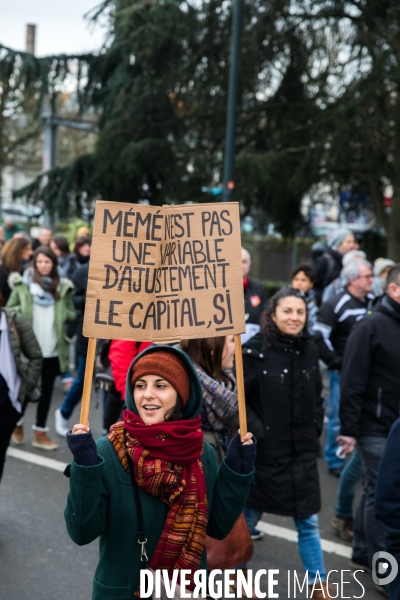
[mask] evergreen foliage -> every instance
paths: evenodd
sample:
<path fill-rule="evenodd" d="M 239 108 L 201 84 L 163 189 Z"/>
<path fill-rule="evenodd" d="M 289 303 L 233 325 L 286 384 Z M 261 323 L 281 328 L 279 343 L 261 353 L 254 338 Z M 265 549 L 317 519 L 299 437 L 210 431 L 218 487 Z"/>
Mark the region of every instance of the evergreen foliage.
<path fill-rule="evenodd" d="M 400 78 L 400 5 L 398 0 L 313 0 L 312 3 L 303 1 L 297 5 L 296 18 L 293 14 L 289 17 L 306 27 L 307 35 L 312 35 L 316 27 L 334 37 L 335 46 L 341 49 L 341 53 L 328 53 L 329 40 L 326 45 L 326 50 L 332 82 L 328 109 L 328 128 L 326 134 L 327 150 L 323 159 L 326 174 L 346 188 L 363 189 L 369 193 L 373 210 L 379 224 L 385 228 L 388 238 L 388 253 L 391 258 L 400 261 Z M 388 180 L 393 184 L 394 194 L 391 209 L 385 211 L 383 203 L 383 180 Z"/>
<path fill-rule="evenodd" d="M 301 227 L 300 200 L 313 184 L 327 180 L 340 186 L 366 189 L 370 194 L 379 223 L 388 229 L 390 255 L 400 260 L 400 133 L 398 88 L 400 80 L 400 4 L 395 0 L 245 0 L 239 102 L 237 118 L 237 161 L 235 199 L 241 201 L 245 214 L 255 215 L 261 231 L 271 221 L 284 236 L 292 236 Z M 221 0 L 107 0 L 94 10 L 91 17 L 108 16 L 109 38 L 98 55 L 56 56 L 41 59 L 0 47 L 0 80 L 12 87 L 9 106 L 22 99 L 17 95 L 29 89 L 39 105 L 44 94 L 57 92 L 72 72 L 76 80 L 81 112 L 93 108 L 98 116 L 99 135 L 94 151 L 48 173 L 20 192 L 33 201 L 43 199 L 49 208 L 65 216 L 96 198 L 135 202 L 145 199 L 156 205 L 188 201 L 211 201 L 216 198 L 200 190 L 221 185 L 225 134 L 226 103 L 233 3 Z M 395 193 L 391 216 L 382 207 L 382 176 L 394 184 Z"/>
<path fill-rule="evenodd" d="M 48 57 L 41 59 L 7 50 L 7 60 L 18 72 L 19 80 L 35 83 L 37 99 L 58 89 L 69 72 L 75 71 L 82 111 L 93 106 L 99 116 L 99 135 L 94 153 L 82 157 L 65 167 L 58 167 L 19 192 L 34 201 L 43 200 L 48 208 L 66 217 L 72 207 L 82 206 L 93 198 L 135 202 L 146 197 L 152 204 L 213 200 L 200 189 L 220 184 L 222 175 L 232 16 L 230 3 L 223 0 L 212 0 L 203 3 L 171 0 L 111 0 L 99 7 L 94 18 L 104 11 L 109 11 L 110 40 L 98 55 Z M 298 30 L 283 22 L 282 15 L 291 0 L 254 1 L 245 3 L 238 117 L 238 159 L 236 199 L 241 200 L 247 214 L 258 212 L 262 217 L 259 226 L 272 220 L 284 235 L 291 235 L 300 221 L 299 205 L 302 196 L 318 175 L 318 149 L 315 143 L 310 144 L 316 131 L 315 116 L 318 108 L 302 79 L 303 71 L 308 68 L 311 52 Z"/>

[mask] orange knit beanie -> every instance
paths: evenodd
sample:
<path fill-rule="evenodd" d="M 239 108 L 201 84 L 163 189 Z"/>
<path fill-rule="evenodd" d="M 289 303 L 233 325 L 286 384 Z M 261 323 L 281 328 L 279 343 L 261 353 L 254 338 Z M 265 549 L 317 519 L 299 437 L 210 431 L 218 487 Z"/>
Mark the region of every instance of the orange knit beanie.
<path fill-rule="evenodd" d="M 146 354 L 141 358 L 136 361 L 132 369 L 131 383 L 133 388 L 136 381 L 146 375 L 157 375 L 164 378 L 173 386 L 182 402 L 183 408 L 189 399 L 190 387 L 190 381 L 188 372 L 183 362 L 178 356 L 171 352 L 167 351 L 160 351 Z"/>

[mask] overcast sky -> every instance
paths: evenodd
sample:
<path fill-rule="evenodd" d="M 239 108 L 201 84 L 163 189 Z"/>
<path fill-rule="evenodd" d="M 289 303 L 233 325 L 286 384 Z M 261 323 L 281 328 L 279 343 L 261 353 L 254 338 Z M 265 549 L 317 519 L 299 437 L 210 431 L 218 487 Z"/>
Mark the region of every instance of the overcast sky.
<path fill-rule="evenodd" d="M 101 27 L 92 28 L 83 17 L 86 12 L 99 4 L 101 0 L 0 0 L 0 44 L 19 50 L 26 50 L 26 24 L 31 23 L 37 25 L 36 36 L 36 56 L 63 53 L 78 53 L 98 49 L 101 45 L 103 38 L 103 31 Z"/>

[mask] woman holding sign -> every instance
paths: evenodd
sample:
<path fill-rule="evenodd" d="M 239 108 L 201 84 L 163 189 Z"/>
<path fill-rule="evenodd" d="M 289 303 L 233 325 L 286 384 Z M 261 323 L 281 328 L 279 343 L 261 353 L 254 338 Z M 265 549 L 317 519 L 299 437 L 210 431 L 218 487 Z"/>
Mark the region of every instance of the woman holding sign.
<path fill-rule="evenodd" d="M 165 346 L 152 346 L 136 357 L 128 371 L 126 393 L 126 409 L 123 414 L 123 421 L 111 427 L 110 435 L 95 442 L 89 428 L 82 424 L 76 425 L 66 439 L 75 458 L 64 473 L 71 479 L 65 515 L 69 536 L 79 545 L 88 544 L 100 536 L 100 560 L 95 574 L 93 600 L 104 600 L 113 597 L 129 600 L 138 591 L 145 550 L 152 570 L 167 570 L 171 581 L 174 571 L 188 570 L 189 589 L 193 589 L 194 572 L 198 569 L 207 569 L 204 547 L 206 534 L 221 540 L 228 534 L 243 509 L 253 479 L 255 451 L 251 432 L 240 440 L 239 433 L 230 444 L 225 458 L 218 469 L 214 450 L 205 442 L 201 428 L 202 389 L 194 367 L 186 353 L 178 349 Z"/>
<path fill-rule="evenodd" d="M 261 518 L 263 512 L 293 517 L 298 533 L 299 550 L 314 598 L 326 598 L 326 572 L 321 545 L 318 518 L 321 503 L 317 461 L 319 454 L 319 439 L 323 426 L 323 399 L 321 395 L 322 387 L 318 361 L 318 352 L 307 331 L 307 307 L 304 292 L 291 288 L 283 288 L 273 296 L 261 319 L 261 331 L 244 345 L 243 352 L 244 372 L 248 425 L 258 438 L 255 484 L 251 491 L 244 511 L 250 532 Z M 315 579 L 317 583 L 316 590 L 312 589 Z"/>

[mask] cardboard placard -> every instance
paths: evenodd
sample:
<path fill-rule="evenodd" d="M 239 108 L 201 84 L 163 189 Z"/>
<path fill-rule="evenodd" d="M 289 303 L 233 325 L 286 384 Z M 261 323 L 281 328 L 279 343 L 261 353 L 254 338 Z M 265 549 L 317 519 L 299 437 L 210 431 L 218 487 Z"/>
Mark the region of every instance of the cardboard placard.
<path fill-rule="evenodd" d="M 197 337 L 201 338 L 243 333 L 245 328 L 239 208 L 237 203 L 221 203 L 156 207 L 136 204 L 97 201 L 96 207 L 83 332 L 86 337 L 125 340 L 171 342 Z"/>

